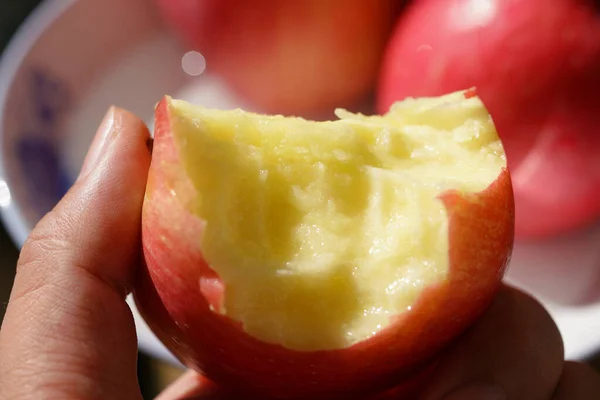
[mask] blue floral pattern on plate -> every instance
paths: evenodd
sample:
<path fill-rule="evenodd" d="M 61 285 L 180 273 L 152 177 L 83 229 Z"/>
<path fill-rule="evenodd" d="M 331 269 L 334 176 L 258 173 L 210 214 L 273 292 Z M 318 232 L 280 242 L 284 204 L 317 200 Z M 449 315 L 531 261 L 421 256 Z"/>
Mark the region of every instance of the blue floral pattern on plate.
<path fill-rule="evenodd" d="M 58 145 L 58 138 L 62 129 L 62 121 L 70 109 L 71 99 L 70 91 L 65 81 L 40 68 L 35 68 L 30 71 L 28 78 L 29 101 L 32 106 L 30 115 L 24 115 L 29 121 L 24 121 L 23 126 L 28 127 L 19 135 L 19 139 L 14 144 L 16 153 L 25 178 L 25 184 L 31 196 L 31 204 L 40 217 L 49 212 L 64 195 L 73 183 L 71 178 L 62 165 Z"/>

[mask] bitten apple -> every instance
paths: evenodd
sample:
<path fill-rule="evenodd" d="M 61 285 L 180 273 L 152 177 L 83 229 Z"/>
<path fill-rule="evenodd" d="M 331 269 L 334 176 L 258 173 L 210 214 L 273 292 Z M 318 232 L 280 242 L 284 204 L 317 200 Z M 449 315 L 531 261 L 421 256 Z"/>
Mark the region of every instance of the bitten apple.
<path fill-rule="evenodd" d="M 400 19 L 386 51 L 378 93 L 379 110 L 383 111 L 397 100 L 409 96 L 434 96 L 476 85 L 479 94 L 492 115 L 505 146 L 514 185 L 516 205 L 516 234 L 518 238 L 537 238 L 566 233 L 592 223 L 600 218 L 600 119 L 600 3 L 592 0 L 420 0 L 412 3 Z"/>
<path fill-rule="evenodd" d="M 292 1 L 270 0 L 243 1 L 233 0 L 155 0 L 165 19 L 184 41 L 202 53 L 206 57 L 208 71 L 221 75 L 242 98 L 254 108 L 264 112 L 314 116 L 333 112 L 335 106 L 352 107 L 374 89 L 384 48 L 403 0 L 314 0 Z"/>
<path fill-rule="evenodd" d="M 352 399 L 387 389 L 429 366 L 436 354 L 484 312 L 498 288 L 512 250 L 514 223 L 512 188 L 503 149 L 488 111 L 473 90 L 432 98 L 407 99 L 394 105 L 384 116 L 363 116 L 338 109 L 339 120 L 322 122 L 233 111 L 210 110 L 166 97 L 157 107 L 153 156 L 142 217 L 143 250 L 146 267 L 141 273 L 134 293 L 139 310 L 158 337 L 189 367 L 200 370 L 217 383 L 248 396 L 258 394 L 271 398 L 302 399 Z"/>

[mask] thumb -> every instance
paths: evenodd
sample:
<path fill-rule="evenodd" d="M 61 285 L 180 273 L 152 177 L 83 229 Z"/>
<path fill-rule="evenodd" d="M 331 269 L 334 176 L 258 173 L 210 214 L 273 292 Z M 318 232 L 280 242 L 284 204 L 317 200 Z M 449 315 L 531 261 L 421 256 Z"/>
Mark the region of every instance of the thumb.
<path fill-rule="evenodd" d="M 96 399 L 141 399 L 136 377 L 137 342 L 132 315 L 125 301 L 139 259 L 141 210 L 150 159 L 148 130 L 138 118 L 123 110 L 111 108 L 94 140 L 79 178 L 64 198 L 34 229 L 21 251 L 14 286 L 0 334 L 0 398 L 21 399 L 41 398 Z"/>

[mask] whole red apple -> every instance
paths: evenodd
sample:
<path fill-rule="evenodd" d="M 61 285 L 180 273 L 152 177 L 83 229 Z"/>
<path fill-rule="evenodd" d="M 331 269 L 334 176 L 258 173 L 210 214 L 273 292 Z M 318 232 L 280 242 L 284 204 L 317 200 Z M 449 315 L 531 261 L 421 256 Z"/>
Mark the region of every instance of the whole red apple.
<path fill-rule="evenodd" d="M 417 0 L 411 4 L 398 22 L 386 53 L 378 91 L 378 107 L 381 112 L 396 100 L 409 96 L 431 96 L 477 85 L 478 93 L 492 115 L 505 145 L 514 186 L 516 206 L 516 236 L 523 238 L 533 238 L 564 233 L 590 223 L 600 217 L 600 93 L 600 2 L 589 0 Z"/>
<path fill-rule="evenodd" d="M 218 384 L 251 399 L 254 394 L 270 398 L 332 400 L 362 398 L 404 383 L 406 388 L 432 364 L 436 354 L 475 320 L 489 304 L 499 286 L 513 247 L 514 209 L 511 184 L 503 148 L 487 110 L 472 90 L 429 99 L 411 99 L 395 104 L 385 116 L 362 116 L 338 110 L 339 120 L 326 122 L 255 114 L 238 110 L 217 112 L 166 97 L 156 109 L 153 155 L 142 218 L 142 242 L 146 268 L 140 272 L 134 292 L 137 306 L 153 331 L 188 367 L 202 371 Z"/>
<path fill-rule="evenodd" d="M 206 57 L 208 71 L 220 74 L 244 100 L 263 112 L 299 115 L 319 115 L 332 112 L 335 106 L 351 107 L 375 88 L 384 47 L 402 0 L 314 0 L 292 1 L 270 0 L 241 1 L 235 0 L 156 0 L 165 19 L 178 35 Z"/>

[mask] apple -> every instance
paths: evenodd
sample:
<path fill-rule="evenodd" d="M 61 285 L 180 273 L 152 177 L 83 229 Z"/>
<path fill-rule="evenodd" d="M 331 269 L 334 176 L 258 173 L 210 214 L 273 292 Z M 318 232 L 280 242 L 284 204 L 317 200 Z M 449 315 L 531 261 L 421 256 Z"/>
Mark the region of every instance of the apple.
<path fill-rule="evenodd" d="M 315 0 L 293 1 L 269 0 L 244 1 L 232 0 L 156 0 L 162 15 L 172 29 L 189 45 L 203 54 L 207 62 L 207 71 L 219 74 L 246 103 L 263 112 L 310 116 L 331 114 L 336 106 L 350 107 L 362 101 L 375 87 L 384 48 L 403 0 Z"/>
<path fill-rule="evenodd" d="M 367 116 L 337 109 L 338 120 L 317 122 L 300 118 L 261 115 L 240 110 L 212 110 L 167 97 L 156 106 L 153 154 L 142 217 L 142 238 L 145 266 L 139 274 L 134 293 L 138 308 L 152 330 L 185 365 L 203 372 L 218 384 L 247 396 L 254 394 L 272 398 L 301 399 L 351 399 L 376 393 L 413 378 L 430 367 L 439 351 L 464 330 L 486 309 L 498 288 L 513 247 L 514 209 L 511 183 L 503 147 L 490 116 L 473 89 L 433 98 L 408 99 L 394 104 L 386 115 Z"/>
<path fill-rule="evenodd" d="M 386 50 L 377 94 L 378 110 L 384 110 L 397 100 L 409 96 L 432 96 L 476 85 L 480 97 L 492 114 L 505 146 L 514 186 L 516 207 L 516 236 L 520 239 L 539 239 L 580 229 L 600 218 L 600 119 L 597 114 L 600 107 L 600 8 L 598 1 L 582 0 L 420 0 L 412 3 L 400 18 Z"/>

